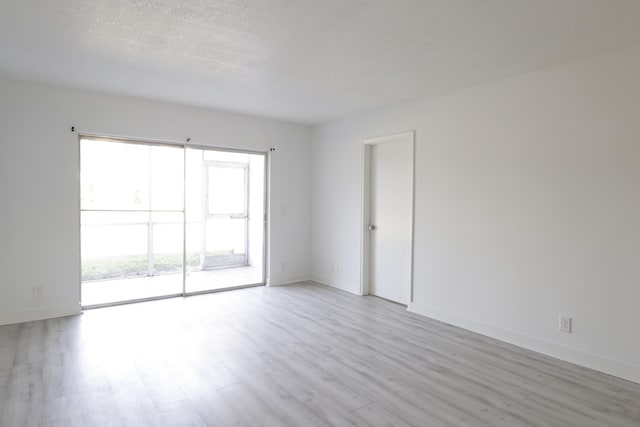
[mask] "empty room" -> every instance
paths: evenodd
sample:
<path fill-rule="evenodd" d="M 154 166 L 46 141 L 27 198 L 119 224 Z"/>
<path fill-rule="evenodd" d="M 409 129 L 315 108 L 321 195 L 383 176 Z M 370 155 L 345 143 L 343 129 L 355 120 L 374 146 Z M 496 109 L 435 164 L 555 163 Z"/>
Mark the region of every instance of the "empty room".
<path fill-rule="evenodd" d="M 1 0 L 0 5 L 0 427 L 27 426 L 445 426 L 640 427 L 640 4 L 634 0 L 83 0 Z"/>

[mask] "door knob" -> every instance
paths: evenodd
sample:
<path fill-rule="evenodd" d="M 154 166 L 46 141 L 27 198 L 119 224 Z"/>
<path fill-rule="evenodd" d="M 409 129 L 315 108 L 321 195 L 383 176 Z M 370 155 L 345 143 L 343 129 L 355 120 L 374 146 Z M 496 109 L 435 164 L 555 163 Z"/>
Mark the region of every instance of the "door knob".
<path fill-rule="evenodd" d="M 368 227 L 369 232 L 370 231 L 374 231 L 376 228 L 376 226 L 372 224 L 371 223 Z"/>

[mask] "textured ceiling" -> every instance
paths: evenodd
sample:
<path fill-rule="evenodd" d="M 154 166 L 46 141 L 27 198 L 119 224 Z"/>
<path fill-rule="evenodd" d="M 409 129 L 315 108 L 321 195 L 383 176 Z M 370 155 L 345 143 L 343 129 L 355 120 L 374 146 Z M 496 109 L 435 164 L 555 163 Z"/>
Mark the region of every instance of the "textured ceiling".
<path fill-rule="evenodd" d="M 543 67 L 573 58 L 640 43 L 640 0 L 199 0 L 0 0 L 0 72 L 28 79 L 247 113 L 303 123 L 317 123 Z"/>

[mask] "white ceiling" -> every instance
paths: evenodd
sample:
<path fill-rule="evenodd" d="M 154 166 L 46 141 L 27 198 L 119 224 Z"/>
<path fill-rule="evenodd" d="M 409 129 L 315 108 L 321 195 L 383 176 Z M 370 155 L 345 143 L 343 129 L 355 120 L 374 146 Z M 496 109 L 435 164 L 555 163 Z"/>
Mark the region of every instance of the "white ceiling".
<path fill-rule="evenodd" d="M 640 0 L 0 0 L 0 72 L 28 79 L 184 103 L 313 124 L 474 84 L 513 75 L 589 54 L 640 43 Z"/>

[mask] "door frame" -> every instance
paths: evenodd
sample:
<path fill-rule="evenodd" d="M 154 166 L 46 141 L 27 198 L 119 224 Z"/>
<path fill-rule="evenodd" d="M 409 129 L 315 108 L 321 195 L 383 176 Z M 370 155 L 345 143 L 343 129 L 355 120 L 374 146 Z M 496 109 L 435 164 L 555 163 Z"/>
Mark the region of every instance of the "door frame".
<path fill-rule="evenodd" d="M 249 259 L 249 223 L 250 201 L 250 187 L 249 164 L 227 161 L 223 161 L 203 160 L 203 166 L 204 170 L 202 184 L 204 190 L 203 205 L 203 232 L 201 248 L 201 259 L 203 269 L 204 268 L 206 257 L 206 240 L 207 220 L 224 219 L 244 219 L 244 246 L 245 248 L 243 261 L 239 264 L 233 264 L 221 266 L 220 268 L 230 268 L 244 266 L 248 265 Z M 215 214 L 209 213 L 210 183 L 209 177 L 210 175 L 210 169 L 215 167 L 222 168 L 234 168 L 243 169 L 244 175 L 244 210 L 242 213 L 234 212 Z"/>
<path fill-rule="evenodd" d="M 410 238 L 410 282 L 407 287 L 408 296 L 407 300 L 409 304 L 413 302 L 414 252 L 415 173 L 415 131 L 410 131 L 362 139 L 362 186 L 361 193 L 362 197 L 361 204 L 361 254 L 360 295 L 370 295 L 370 253 L 371 245 L 370 232 L 368 229 L 371 217 L 371 150 L 374 145 L 399 141 L 409 142 L 411 155 L 411 165 L 410 169 L 411 181 Z"/>

